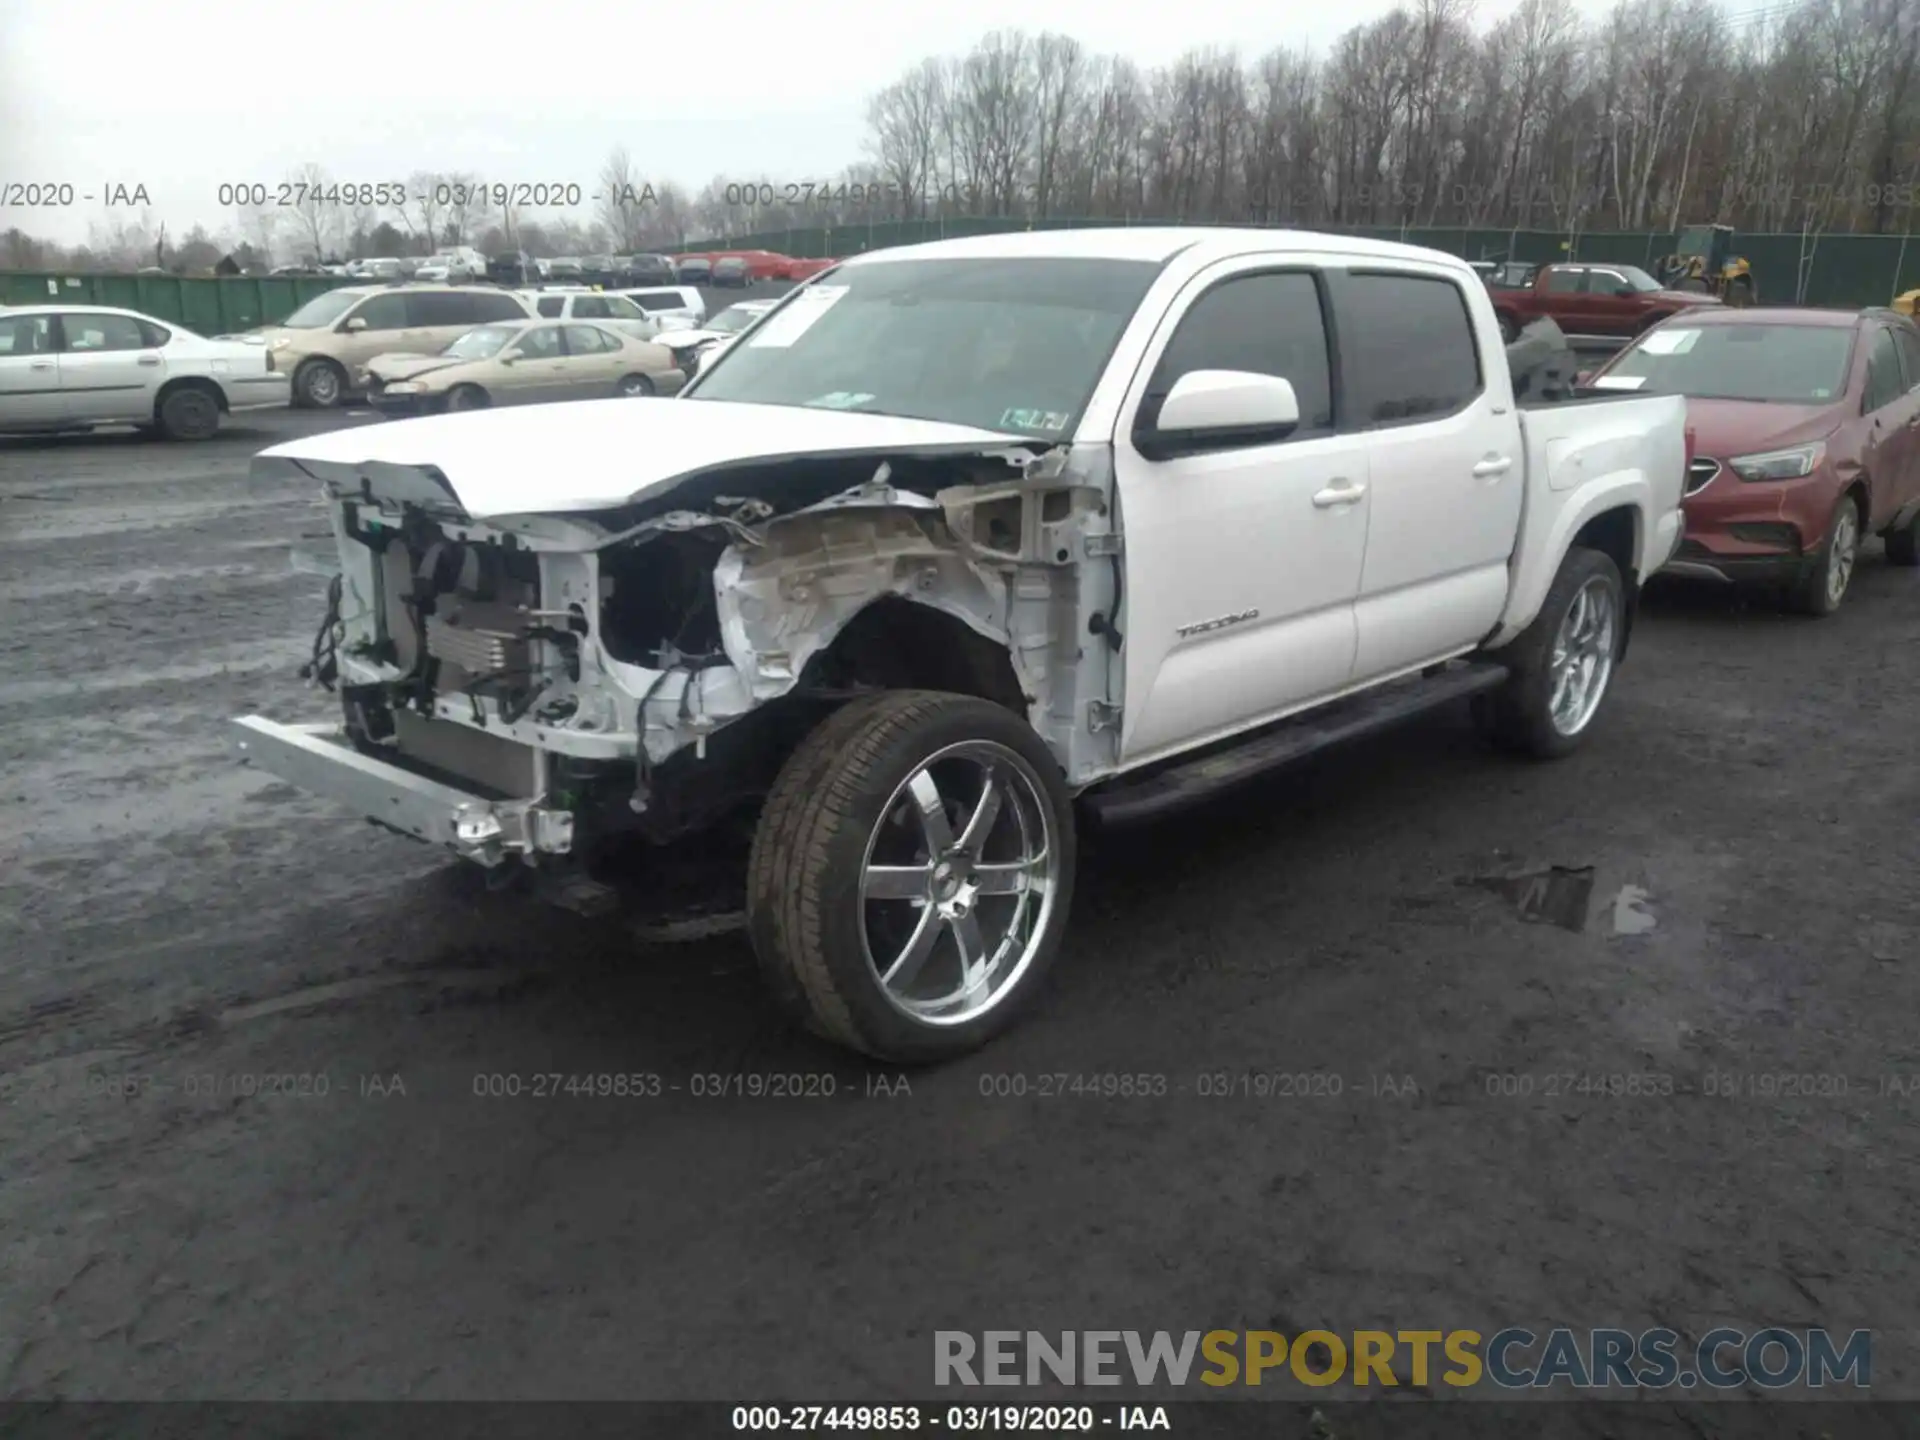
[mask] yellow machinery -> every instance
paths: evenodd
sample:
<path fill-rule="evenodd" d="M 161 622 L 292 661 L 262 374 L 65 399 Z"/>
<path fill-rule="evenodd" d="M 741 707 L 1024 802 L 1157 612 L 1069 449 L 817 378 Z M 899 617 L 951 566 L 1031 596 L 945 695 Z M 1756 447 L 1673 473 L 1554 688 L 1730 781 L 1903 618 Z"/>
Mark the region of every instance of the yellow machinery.
<path fill-rule="evenodd" d="M 1689 226 L 1678 236 L 1677 251 L 1661 262 L 1661 282 L 1675 289 L 1713 295 L 1732 306 L 1749 306 L 1757 302 L 1757 282 L 1748 259 L 1733 254 L 1734 232 L 1730 225 Z"/>
<path fill-rule="evenodd" d="M 1913 289 L 1902 293 L 1891 301 L 1891 308 L 1901 314 L 1911 317 L 1916 315 L 1916 307 L 1920 305 L 1920 289 Z"/>

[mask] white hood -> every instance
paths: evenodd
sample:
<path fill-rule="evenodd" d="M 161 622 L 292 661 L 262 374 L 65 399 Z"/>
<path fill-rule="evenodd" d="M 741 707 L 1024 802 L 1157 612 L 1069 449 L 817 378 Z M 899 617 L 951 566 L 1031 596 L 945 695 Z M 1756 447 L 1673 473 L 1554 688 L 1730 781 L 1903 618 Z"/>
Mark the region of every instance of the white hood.
<path fill-rule="evenodd" d="M 1031 438 L 935 421 L 823 409 L 710 401 L 618 398 L 457 413 L 344 429 L 291 441 L 260 452 L 254 465 L 263 476 L 284 474 L 289 463 L 315 478 L 352 484 L 366 466 L 430 469 L 444 478 L 459 505 L 473 518 L 587 512 L 619 506 L 663 491 L 690 474 L 726 465 L 821 455 L 957 452 L 1006 447 L 1045 448 Z"/>

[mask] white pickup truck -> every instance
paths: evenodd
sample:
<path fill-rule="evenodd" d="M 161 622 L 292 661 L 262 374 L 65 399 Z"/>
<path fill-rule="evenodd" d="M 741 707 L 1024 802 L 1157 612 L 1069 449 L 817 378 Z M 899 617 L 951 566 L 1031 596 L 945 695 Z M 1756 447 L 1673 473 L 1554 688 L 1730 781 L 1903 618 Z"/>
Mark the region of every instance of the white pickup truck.
<path fill-rule="evenodd" d="M 569 904 L 609 899 L 595 858 L 673 846 L 740 824 L 748 932 L 773 994 L 820 1033 L 880 1058 L 930 1060 L 981 1045 L 1030 1000 L 1061 943 L 1074 886 L 1076 824 L 1141 819 L 1443 702 L 1467 699 L 1493 742 L 1537 757 L 1567 754 L 1587 735 L 1624 652 L 1640 586 L 1678 546 L 1688 436 L 1680 397 L 1517 398 L 1488 292 L 1465 262 L 1419 248 L 1293 231 L 1106 229 L 982 237 L 869 253 L 826 272 L 773 307 L 672 402 L 592 401 L 354 428 L 283 444 L 257 457 L 259 477 L 325 487 L 339 552 L 313 668 L 344 700 L 339 727 L 234 721 L 242 758 L 392 828 L 488 865 L 549 877 Z"/>

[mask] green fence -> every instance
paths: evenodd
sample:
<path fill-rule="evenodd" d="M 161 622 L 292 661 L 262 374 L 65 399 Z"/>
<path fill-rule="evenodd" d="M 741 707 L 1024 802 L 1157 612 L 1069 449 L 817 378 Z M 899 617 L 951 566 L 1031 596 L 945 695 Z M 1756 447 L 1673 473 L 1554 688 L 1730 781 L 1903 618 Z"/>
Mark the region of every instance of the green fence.
<path fill-rule="evenodd" d="M 1849 306 L 1884 304 L 1906 289 L 1920 287 L 1920 244 L 1903 235 L 1827 235 L 1810 237 L 1788 234 L 1740 234 L 1736 249 L 1753 263 L 1762 302 Z M 1540 262 L 1569 259 L 1616 261 L 1648 267 L 1673 250 L 1673 232 L 1590 233 L 1569 237 L 1560 231 L 1330 226 L 1320 228 L 1430 247 L 1471 259 L 1511 259 Z M 1053 219 L 1031 221 L 986 216 L 912 221 L 879 221 L 829 228 L 775 230 L 688 245 L 688 250 L 765 249 L 801 258 L 819 258 L 945 238 L 1023 230 L 1189 223 L 1193 222 Z"/>
<path fill-rule="evenodd" d="M 0 305 L 22 305 L 56 303 L 109 305 L 135 310 L 207 335 L 238 332 L 282 319 L 313 297 L 351 281 L 338 277 L 256 277 L 188 278 L 164 275 L 92 274 L 0 271 Z"/>

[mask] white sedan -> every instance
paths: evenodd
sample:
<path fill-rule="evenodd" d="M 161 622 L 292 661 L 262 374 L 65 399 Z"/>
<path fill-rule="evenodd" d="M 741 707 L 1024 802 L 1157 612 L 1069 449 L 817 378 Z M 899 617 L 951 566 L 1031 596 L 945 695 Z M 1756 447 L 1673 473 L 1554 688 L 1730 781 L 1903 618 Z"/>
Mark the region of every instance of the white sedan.
<path fill-rule="evenodd" d="M 269 370 L 264 346 L 241 339 L 209 339 L 171 323 L 123 309 L 75 305 L 41 305 L 0 308 L 0 431 L 48 431 L 87 429 L 97 425 L 130 424 L 153 428 L 171 439 L 204 439 L 218 431 L 222 415 L 238 409 L 289 403 L 289 376 Z"/>

